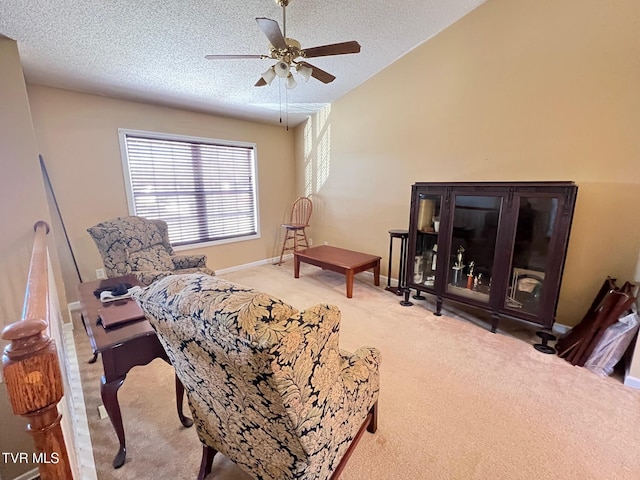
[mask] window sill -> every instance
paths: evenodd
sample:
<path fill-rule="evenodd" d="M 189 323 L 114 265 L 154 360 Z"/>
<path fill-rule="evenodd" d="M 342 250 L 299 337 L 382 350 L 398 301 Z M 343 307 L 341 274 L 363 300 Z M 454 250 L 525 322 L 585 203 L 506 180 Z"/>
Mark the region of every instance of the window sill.
<path fill-rule="evenodd" d="M 194 250 L 202 248 L 232 243 L 236 243 L 246 241 L 259 239 L 261 234 L 257 233 L 255 234 L 241 237 L 237 237 L 214 241 L 200 243 L 196 243 L 177 246 L 172 246 L 175 252 L 190 250 Z"/>

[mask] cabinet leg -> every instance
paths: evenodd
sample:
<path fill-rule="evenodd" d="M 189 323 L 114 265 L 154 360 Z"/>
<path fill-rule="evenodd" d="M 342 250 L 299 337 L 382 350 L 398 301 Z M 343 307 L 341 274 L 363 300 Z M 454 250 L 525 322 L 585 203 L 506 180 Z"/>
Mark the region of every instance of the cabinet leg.
<path fill-rule="evenodd" d="M 539 331 L 535 334 L 541 338 L 541 343 L 534 344 L 534 348 L 539 351 L 546 354 L 555 354 L 557 350 L 548 344 L 549 341 L 553 341 L 557 340 L 557 337 L 549 332 L 545 331 Z"/>
<path fill-rule="evenodd" d="M 415 293 L 413 296 L 414 299 L 417 300 L 425 300 L 426 298 L 426 297 L 422 295 L 422 293 L 418 290 L 417 289 Z"/>
<path fill-rule="evenodd" d="M 491 322 L 491 331 L 492 333 L 496 333 L 499 321 L 500 318 L 498 314 L 493 314 L 491 317 L 492 321 Z"/>
<path fill-rule="evenodd" d="M 443 298 L 441 297 L 437 297 L 436 300 L 436 310 L 434 313 L 435 316 L 440 316 L 443 314 L 441 313 L 443 302 Z"/>
<path fill-rule="evenodd" d="M 413 304 L 409 299 L 410 293 L 410 289 L 405 287 L 403 290 L 404 294 L 404 300 L 400 301 L 400 305 L 405 306 L 412 306 Z"/>

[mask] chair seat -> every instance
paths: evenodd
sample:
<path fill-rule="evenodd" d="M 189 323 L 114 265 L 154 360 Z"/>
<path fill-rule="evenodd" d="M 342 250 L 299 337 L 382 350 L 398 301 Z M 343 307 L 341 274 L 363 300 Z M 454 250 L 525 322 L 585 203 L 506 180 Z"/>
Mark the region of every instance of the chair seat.
<path fill-rule="evenodd" d="M 307 225 L 303 224 L 282 224 L 281 226 L 284 228 L 292 230 L 300 230 L 306 228 Z"/>

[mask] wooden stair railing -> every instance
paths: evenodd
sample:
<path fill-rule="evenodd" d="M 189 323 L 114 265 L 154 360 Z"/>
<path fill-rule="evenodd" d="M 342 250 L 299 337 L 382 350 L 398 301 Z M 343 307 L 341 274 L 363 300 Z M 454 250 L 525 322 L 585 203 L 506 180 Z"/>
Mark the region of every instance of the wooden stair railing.
<path fill-rule="evenodd" d="M 60 422 L 62 417 L 58 412 L 57 406 L 63 396 L 63 381 L 55 343 L 47 334 L 49 323 L 49 281 L 46 237 L 50 228 L 45 221 L 39 221 L 34 225 L 35 235 L 29 271 L 22 319 L 5 327 L 0 337 L 11 342 L 5 348 L 3 358 L 3 373 L 14 414 L 26 417 L 29 421 L 27 431 L 33 436 L 36 452 L 33 460 L 39 464 L 40 479 L 45 480 L 69 480 L 73 478 Z"/>

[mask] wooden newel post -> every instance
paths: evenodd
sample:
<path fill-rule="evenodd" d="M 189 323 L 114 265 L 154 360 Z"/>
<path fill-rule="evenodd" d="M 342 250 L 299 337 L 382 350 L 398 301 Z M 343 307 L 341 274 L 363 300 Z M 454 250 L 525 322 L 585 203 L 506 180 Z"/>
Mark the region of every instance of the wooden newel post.
<path fill-rule="evenodd" d="M 68 480 L 73 479 L 60 423 L 61 417 L 56 407 L 63 395 L 63 383 L 55 344 L 45 333 L 48 324 L 43 320 L 24 320 L 9 325 L 2 332 L 2 338 L 11 342 L 5 348 L 3 358 L 3 371 L 13 411 L 17 415 L 26 416 L 29 420 L 28 431 L 33 437 L 37 453 L 33 461 L 39 464 L 39 469 L 42 480 Z"/>

